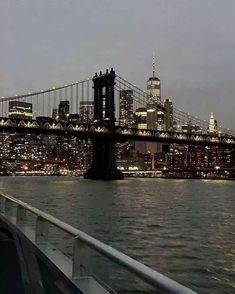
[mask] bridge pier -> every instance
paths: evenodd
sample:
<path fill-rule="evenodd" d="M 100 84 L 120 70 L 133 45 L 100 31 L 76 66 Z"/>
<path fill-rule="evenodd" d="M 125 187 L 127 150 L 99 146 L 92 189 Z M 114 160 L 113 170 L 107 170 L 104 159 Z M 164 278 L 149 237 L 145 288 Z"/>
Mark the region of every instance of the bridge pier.
<path fill-rule="evenodd" d="M 113 130 L 115 126 L 115 107 L 114 98 L 115 72 L 112 68 L 109 73 L 108 69 L 104 75 L 101 71 L 98 77 L 97 72 L 93 78 L 94 87 L 94 122 L 99 126 L 105 126 L 109 130 Z M 115 147 L 115 143 L 110 140 L 95 140 L 95 138 L 92 142 L 93 146 L 93 155 L 91 168 L 84 174 L 84 179 L 92 179 L 96 180 L 100 179 L 105 180 L 116 180 L 123 179 L 124 177 L 121 171 L 117 169 L 116 160 Z"/>
<path fill-rule="evenodd" d="M 106 141 L 105 142 L 101 142 L 97 140 L 93 140 L 92 145 L 93 143 L 93 153 L 92 164 L 90 168 L 84 175 L 84 179 L 103 180 L 119 180 L 124 178 L 123 174 L 122 173 L 117 167 L 116 163 L 115 150 L 115 146 L 114 142 L 110 142 Z"/>

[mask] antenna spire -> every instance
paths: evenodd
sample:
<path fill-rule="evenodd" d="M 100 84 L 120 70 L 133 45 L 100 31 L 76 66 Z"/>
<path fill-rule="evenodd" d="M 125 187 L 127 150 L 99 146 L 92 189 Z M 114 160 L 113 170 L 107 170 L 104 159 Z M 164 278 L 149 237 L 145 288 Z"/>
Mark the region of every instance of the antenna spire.
<path fill-rule="evenodd" d="M 155 54 L 153 53 L 152 67 L 153 75 L 154 78 L 155 76 Z"/>

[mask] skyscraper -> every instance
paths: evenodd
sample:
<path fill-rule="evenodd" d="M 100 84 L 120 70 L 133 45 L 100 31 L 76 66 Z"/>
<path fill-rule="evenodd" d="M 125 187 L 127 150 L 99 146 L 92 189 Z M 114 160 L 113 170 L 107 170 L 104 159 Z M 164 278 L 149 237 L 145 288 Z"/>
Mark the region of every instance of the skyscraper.
<path fill-rule="evenodd" d="M 137 127 L 139 129 L 146 129 L 147 127 L 147 109 L 144 107 L 139 107 L 141 108 L 137 108 L 134 115 L 134 121 L 135 127 Z M 140 142 L 136 141 L 135 144 L 135 150 L 140 153 L 145 154 L 147 153 L 147 146 L 146 142 Z"/>
<path fill-rule="evenodd" d="M 213 112 L 212 111 L 210 117 L 209 121 L 208 132 L 211 133 L 216 133 L 217 131 L 217 120 L 215 120 Z"/>
<path fill-rule="evenodd" d="M 134 121 L 135 127 L 137 127 L 139 129 L 147 129 L 147 118 L 146 120 L 147 115 L 147 111 L 145 107 L 139 107 L 141 108 L 137 108 L 134 114 Z"/>
<path fill-rule="evenodd" d="M 119 93 L 120 102 L 119 111 L 119 116 L 120 126 L 133 127 L 133 90 L 121 90 Z"/>
<path fill-rule="evenodd" d="M 172 130 L 173 128 L 173 104 L 171 100 L 172 99 L 166 98 L 164 102 L 165 113 L 164 114 L 164 122 L 165 130 Z"/>
<path fill-rule="evenodd" d="M 149 78 L 147 82 L 147 93 L 148 97 L 147 106 L 147 129 L 163 130 L 164 128 L 164 113 L 163 108 L 160 103 L 161 101 L 161 82 L 159 78 L 155 76 L 155 59 L 153 56 L 152 71 L 152 77 Z M 162 148 L 161 144 L 153 143 L 148 143 L 147 146 L 147 151 L 153 154 L 157 152 L 161 152 Z"/>
<path fill-rule="evenodd" d="M 153 56 L 153 62 L 152 66 L 153 70 L 153 76 L 148 79 L 147 84 L 147 94 L 148 98 L 147 105 L 147 127 L 150 129 L 154 129 L 163 130 L 164 128 L 164 113 L 163 108 L 160 103 L 161 103 L 161 82 L 159 78 L 155 76 L 155 59 Z"/>
<path fill-rule="evenodd" d="M 59 105 L 58 114 L 60 122 L 61 120 L 65 120 L 64 121 L 68 120 L 69 114 L 69 110 L 70 106 L 69 105 L 69 101 L 61 101 Z"/>
<path fill-rule="evenodd" d="M 94 101 L 81 101 L 80 104 L 80 118 L 81 122 L 88 123 L 92 123 L 94 120 Z"/>
<path fill-rule="evenodd" d="M 160 102 L 161 100 L 161 82 L 159 78 L 155 76 L 155 58 L 153 55 L 152 72 L 152 77 L 149 78 L 147 82 L 147 88 L 148 102 Z"/>

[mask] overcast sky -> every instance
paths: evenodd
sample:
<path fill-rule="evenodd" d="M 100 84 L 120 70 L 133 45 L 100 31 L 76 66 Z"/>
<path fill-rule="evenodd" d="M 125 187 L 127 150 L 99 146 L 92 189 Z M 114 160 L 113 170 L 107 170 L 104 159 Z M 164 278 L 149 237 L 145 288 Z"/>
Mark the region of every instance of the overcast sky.
<path fill-rule="evenodd" d="M 157 73 L 162 82 L 162 97 L 172 97 L 176 106 L 204 119 L 208 119 L 210 112 L 214 112 L 219 124 L 235 129 L 235 0 L 92 0 L 0 0 L 0 96 L 14 95 L 71 82 L 92 76 L 95 71 L 104 70 L 113 66 L 119 74 L 144 89 L 148 78 L 151 74 L 152 52 L 156 51 L 157 61 Z"/>

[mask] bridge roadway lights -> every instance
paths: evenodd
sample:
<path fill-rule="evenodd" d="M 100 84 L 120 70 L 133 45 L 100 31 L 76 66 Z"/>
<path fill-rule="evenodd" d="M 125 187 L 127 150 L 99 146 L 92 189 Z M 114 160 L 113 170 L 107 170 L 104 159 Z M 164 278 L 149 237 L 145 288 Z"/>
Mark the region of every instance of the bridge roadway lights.
<path fill-rule="evenodd" d="M 119 170 L 117 169 L 115 153 L 115 147 L 114 142 L 106 141 L 101 142 L 97 140 L 93 140 L 93 153 L 92 164 L 90 168 L 84 175 L 84 179 L 103 180 L 120 180 L 124 178 L 123 173 Z"/>

